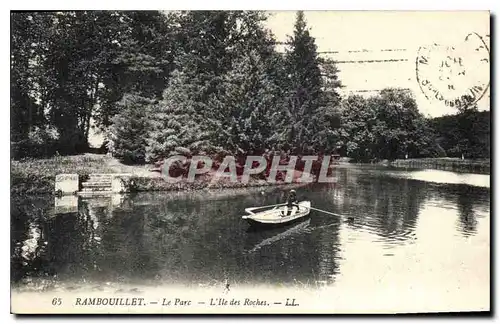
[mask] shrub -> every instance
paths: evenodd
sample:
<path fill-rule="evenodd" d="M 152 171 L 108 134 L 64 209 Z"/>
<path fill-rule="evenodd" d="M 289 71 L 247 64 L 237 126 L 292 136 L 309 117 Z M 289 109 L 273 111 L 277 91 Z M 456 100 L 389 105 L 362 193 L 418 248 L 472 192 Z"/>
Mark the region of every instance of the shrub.
<path fill-rule="evenodd" d="M 123 162 L 129 164 L 141 164 L 145 162 L 145 153 L 146 141 L 148 122 L 146 116 L 146 112 L 149 106 L 153 104 L 152 100 L 133 94 L 126 94 L 118 104 L 120 111 L 113 119 L 113 124 L 110 128 L 109 132 L 110 144 L 110 150 L 113 155 Z"/>
<path fill-rule="evenodd" d="M 55 128 L 49 125 L 41 127 L 36 126 L 27 134 L 27 138 L 16 142 L 11 142 L 11 152 L 12 158 L 17 159 L 28 157 L 46 157 L 56 154 L 58 145 L 59 134 Z"/>

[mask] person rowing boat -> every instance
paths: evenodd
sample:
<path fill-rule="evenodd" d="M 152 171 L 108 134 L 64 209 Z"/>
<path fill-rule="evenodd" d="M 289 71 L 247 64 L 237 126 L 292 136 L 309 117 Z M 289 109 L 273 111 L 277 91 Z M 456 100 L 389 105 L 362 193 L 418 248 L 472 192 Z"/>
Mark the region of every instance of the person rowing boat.
<path fill-rule="evenodd" d="M 282 213 L 282 217 L 291 215 L 291 214 L 294 209 L 295 208 L 293 207 L 298 208 L 298 202 L 296 192 L 294 189 L 290 190 L 287 200 L 287 201 L 284 212 L 283 210 Z"/>
<path fill-rule="evenodd" d="M 347 216 L 316 208 L 313 208 L 310 201 L 304 200 L 299 202 L 295 190 L 291 190 L 288 194 L 286 202 L 265 206 L 244 208 L 248 214 L 241 217 L 245 220 L 252 226 L 263 226 L 270 227 L 286 225 L 308 217 L 311 210 L 317 211 L 326 214 L 337 217 L 347 217 L 348 222 L 353 223 L 355 218 L 354 216 Z M 266 211 L 262 209 L 267 208 Z"/>

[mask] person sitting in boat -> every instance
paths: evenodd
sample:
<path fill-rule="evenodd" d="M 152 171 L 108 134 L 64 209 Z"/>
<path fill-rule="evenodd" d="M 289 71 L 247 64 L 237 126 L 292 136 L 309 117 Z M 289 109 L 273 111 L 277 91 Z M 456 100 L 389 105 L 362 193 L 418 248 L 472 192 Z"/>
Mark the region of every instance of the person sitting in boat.
<path fill-rule="evenodd" d="M 296 208 L 298 204 L 296 193 L 296 191 L 292 189 L 289 194 L 288 197 L 284 212 L 282 212 L 282 216 L 287 216 L 291 215 L 292 212 L 295 206 Z"/>

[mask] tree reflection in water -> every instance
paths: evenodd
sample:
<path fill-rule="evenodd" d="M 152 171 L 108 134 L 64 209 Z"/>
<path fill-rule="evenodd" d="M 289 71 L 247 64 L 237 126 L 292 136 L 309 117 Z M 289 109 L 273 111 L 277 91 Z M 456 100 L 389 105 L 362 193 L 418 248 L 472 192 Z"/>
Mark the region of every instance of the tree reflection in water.
<path fill-rule="evenodd" d="M 110 282 L 119 283 L 157 285 L 181 284 L 189 286 L 221 285 L 227 280 L 233 286 L 243 283 L 317 287 L 324 284 L 333 284 L 340 269 L 340 259 L 350 257 L 344 254 L 340 233 L 346 226 L 355 231 L 367 231 L 384 243 L 402 245 L 412 241 L 422 204 L 431 198 L 457 210 L 457 231 L 463 235 L 473 235 L 477 232 L 478 211 L 489 212 L 489 189 L 460 185 L 430 184 L 422 181 L 395 178 L 357 168 L 337 169 L 338 184 L 316 184 L 298 189 L 298 199 L 311 199 L 314 207 L 344 215 L 344 219 L 312 211 L 307 222 L 268 231 L 252 231 L 241 218 L 245 207 L 269 205 L 281 200 L 284 192 L 244 192 L 235 196 L 202 192 L 182 194 L 164 193 L 143 193 L 117 198 L 79 199 L 77 213 L 54 214 L 53 197 L 26 197 L 12 201 L 12 263 L 12 282 L 25 287 L 30 280 L 45 278 L 54 286 L 66 282 L 72 285 L 91 283 L 97 286 Z"/>

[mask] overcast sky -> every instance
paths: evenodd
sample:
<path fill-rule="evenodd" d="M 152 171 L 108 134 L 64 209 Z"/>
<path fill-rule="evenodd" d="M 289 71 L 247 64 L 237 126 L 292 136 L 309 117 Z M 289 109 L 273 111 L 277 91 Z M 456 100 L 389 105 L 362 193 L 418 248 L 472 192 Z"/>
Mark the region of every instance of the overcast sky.
<path fill-rule="evenodd" d="M 416 59 L 419 46 L 427 47 L 437 43 L 441 49 L 451 46 L 463 49 L 463 56 L 468 64 L 468 76 L 462 80 L 467 86 L 482 83 L 487 84 L 489 80 L 489 63 L 480 62 L 476 50 L 479 38 L 464 40 L 471 33 L 477 33 L 489 48 L 489 12 L 481 11 L 457 12 L 431 12 L 345 11 L 306 11 L 305 15 L 312 36 L 316 38 L 316 43 L 320 52 L 334 51 L 339 53 L 323 54 L 345 63 L 339 63 L 340 77 L 345 86 L 342 93 L 346 94 L 360 90 L 367 96 L 371 90 L 377 90 L 388 86 L 408 88 L 413 91 L 420 109 L 425 115 L 437 116 L 454 113 L 455 109 L 445 106 L 443 102 L 436 100 L 428 100 L 421 90 L 416 80 Z M 280 42 L 286 40 L 286 35 L 292 34 L 296 11 L 282 11 L 272 12 L 267 24 Z M 478 104 L 481 109 L 489 109 L 489 89 Z M 488 53 L 483 50 L 482 57 L 487 57 Z M 424 72 L 428 75 L 434 70 L 429 69 Z M 366 62 L 367 60 L 378 61 L 374 63 Z M 475 73 L 474 77 L 469 73 Z"/>

